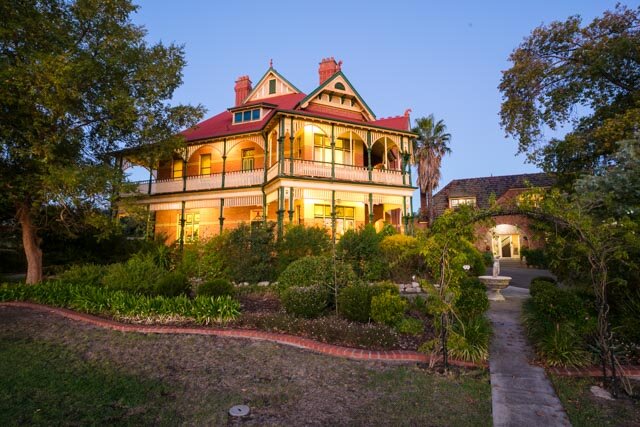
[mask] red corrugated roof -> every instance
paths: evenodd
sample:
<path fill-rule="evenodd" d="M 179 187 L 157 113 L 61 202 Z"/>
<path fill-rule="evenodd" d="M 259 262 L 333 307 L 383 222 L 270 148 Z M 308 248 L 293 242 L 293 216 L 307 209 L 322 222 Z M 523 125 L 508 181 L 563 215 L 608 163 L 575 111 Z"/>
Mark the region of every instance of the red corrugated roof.
<path fill-rule="evenodd" d="M 233 134 L 257 131 L 261 129 L 264 125 L 273 115 L 275 111 L 274 109 L 261 120 L 257 121 L 234 125 L 232 121 L 233 116 L 231 112 L 226 111 L 201 122 L 192 128 L 186 130 L 181 133 L 189 142 L 206 138 L 218 137 Z M 293 109 L 306 95 L 302 93 L 296 93 L 260 100 L 266 102 L 277 105 L 277 109 Z M 254 103 L 246 104 L 248 107 Z"/>
<path fill-rule="evenodd" d="M 409 116 L 402 116 L 383 118 L 370 122 L 362 122 L 346 116 L 323 111 L 307 110 L 294 110 L 295 106 L 307 96 L 302 93 L 296 93 L 264 99 L 245 104 L 247 107 L 261 103 L 267 103 L 277 105 L 277 108 L 273 110 L 259 121 L 245 123 L 236 125 L 232 124 L 233 113 L 226 111 L 212 117 L 199 123 L 195 126 L 180 133 L 185 137 L 187 141 L 194 141 L 203 139 L 235 134 L 253 132 L 261 130 L 268 121 L 274 115 L 276 111 L 295 111 L 319 118 L 334 119 L 361 124 L 365 124 L 403 131 L 409 131 Z"/>
<path fill-rule="evenodd" d="M 374 125 L 406 131 L 410 131 L 409 124 L 409 116 L 398 116 L 394 117 L 382 118 L 369 123 Z"/>

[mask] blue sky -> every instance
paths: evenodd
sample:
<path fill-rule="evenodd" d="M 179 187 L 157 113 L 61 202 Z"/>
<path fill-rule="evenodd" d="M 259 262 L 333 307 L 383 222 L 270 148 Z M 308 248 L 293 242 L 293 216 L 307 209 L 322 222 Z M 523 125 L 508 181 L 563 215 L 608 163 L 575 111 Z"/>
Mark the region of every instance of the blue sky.
<path fill-rule="evenodd" d="M 174 94 L 173 103 L 203 104 L 212 116 L 234 104 L 233 84 L 238 76 L 248 74 L 254 83 L 264 74 L 272 58 L 275 68 L 302 91 L 309 94 L 318 84 L 317 64 L 324 57 L 332 56 L 343 61 L 342 70 L 379 118 L 400 115 L 408 108 L 412 109 L 412 119 L 433 113 L 437 119 L 444 119 L 452 136 L 452 153 L 443 160 L 441 187 L 453 179 L 471 177 L 535 172 L 536 168 L 517 155 L 517 142 L 506 138 L 499 124 L 500 94 L 497 89 L 502 71 L 509 68 L 508 56 L 535 27 L 578 14 L 587 22 L 616 6 L 616 0 L 494 1 L 339 1 L 327 0 L 318 2 L 286 1 L 242 1 L 148 0 L 136 2 L 140 7 L 133 21 L 146 27 L 149 41 L 172 42 L 185 45 L 187 65 L 184 71 L 184 83 Z"/>

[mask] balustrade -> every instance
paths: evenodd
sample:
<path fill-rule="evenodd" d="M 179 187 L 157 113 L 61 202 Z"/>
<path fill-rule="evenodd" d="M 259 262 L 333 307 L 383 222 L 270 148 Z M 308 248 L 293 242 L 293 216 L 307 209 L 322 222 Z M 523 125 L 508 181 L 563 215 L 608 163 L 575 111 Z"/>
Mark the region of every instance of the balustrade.
<path fill-rule="evenodd" d="M 298 160 L 293 160 L 293 176 L 300 176 L 320 178 L 331 178 L 331 163 Z M 263 184 L 264 174 L 263 168 L 258 170 L 226 172 L 225 177 L 225 188 L 252 186 Z M 222 174 L 191 176 L 186 178 L 186 191 L 221 189 L 222 185 Z M 336 179 L 349 181 L 364 182 L 369 182 L 368 168 L 362 167 L 336 164 L 334 168 Z M 183 191 L 184 182 L 182 178 L 152 181 L 151 186 L 151 194 L 178 192 Z M 372 174 L 372 182 L 393 185 L 402 185 L 402 175 L 400 171 L 392 170 L 381 170 L 373 169 Z M 270 167 L 266 173 L 268 182 L 278 176 L 278 164 Z M 149 190 L 149 181 L 141 181 L 137 183 L 139 192 L 146 195 Z M 289 175 L 291 170 L 291 159 L 285 159 L 283 171 L 285 175 Z"/>

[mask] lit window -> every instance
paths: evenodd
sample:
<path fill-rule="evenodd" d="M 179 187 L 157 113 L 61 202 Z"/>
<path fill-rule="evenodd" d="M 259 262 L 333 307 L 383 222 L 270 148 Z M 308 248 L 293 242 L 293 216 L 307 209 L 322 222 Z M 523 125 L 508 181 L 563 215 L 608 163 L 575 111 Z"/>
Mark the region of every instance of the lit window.
<path fill-rule="evenodd" d="M 242 151 L 242 170 L 245 171 L 250 171 L 254 169 L 254 160 L 255 150 L 253 149 L 245 149 L 243 150 Z"/>
<path fill-rule="evenodd" d="M 275 94 L 276 92 L 276 81 L 275 79 L 271 79 L 270 81 L 269 79 L 269 94 Z"/>
<path fill-rule="evenodd" d="M 185 215 L 184 228 L 184 235 L 183 233 L 184 242 L 188 243 L 197 241 L 199 237 L 199 231 L 200 215 L 197 211 L 193 213 L 188 213 Z M 178 241 L 180 236 L 181 220 L 181 214 L 177 214 L 177 233 Z"/>
<path fill-rule="evenodd" d="M 355 228 L 355 208 L 347 206 L 335 206 L 336 222 L 336 234 L 341 235 L 347 230 Z M 314 223 L 315 225 L 329 229 L 332 227 L 331 209 L 331 205 L 322 205 L 316 204 L 314 207 Z"/>
<path fill-rule="evenodd" d="M 314 161 L 331 163 L 331 146 L 330 139 L 320 134 L 314 134 Z M 350 143 L 349 139 L 336 138 L 334 150 L 335 152 L 335 164 L 349 164 L 351 159 L 350 152 Z"/>
<path fill-rule="evenodd" d="M 211 173 L 211 154 L 204 154 L 200 156 L 200 175 L 207 175 Z"/>
<path fill-rule="evenodd" d="M 464 205 L 476 206 L 476 198 L 474 197 L 458 197 L 456 198 L 450 198 L 449 200 L 449 204 L 450 208 L 455 208 L 459 206 Z"/>
<path fill-rule="evenodd" d="M 172 170 L 172 174 L 173 178 L 179 178 L 183 177 L 183 161 L 180 159 L 174 159 L 173 161 Z"/>

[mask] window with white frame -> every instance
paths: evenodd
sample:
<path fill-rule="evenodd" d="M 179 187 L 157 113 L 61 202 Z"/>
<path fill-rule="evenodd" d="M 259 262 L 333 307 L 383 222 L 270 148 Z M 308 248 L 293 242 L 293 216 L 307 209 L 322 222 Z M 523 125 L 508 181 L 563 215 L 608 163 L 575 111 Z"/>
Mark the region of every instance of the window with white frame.
<path fill-rule="evenodd" d="M 452 198 L 449 198 L 449 207 L 451 208 L 455 208 L 459 206 L 464 205 L 476 206 L 476 198 L 474 197 L 456 197 Z"/>
<path fill-rule="evenodd" d="M 250 110 L 240 111 L 234 113 L 234 124 L 236 124 L 254 121 L 260 120 L 261 116 L 260 113 L 260 109 L 254 109 Z"/>

